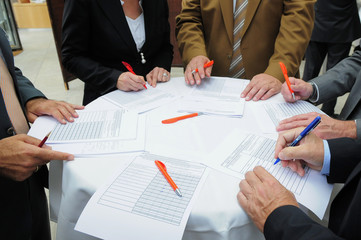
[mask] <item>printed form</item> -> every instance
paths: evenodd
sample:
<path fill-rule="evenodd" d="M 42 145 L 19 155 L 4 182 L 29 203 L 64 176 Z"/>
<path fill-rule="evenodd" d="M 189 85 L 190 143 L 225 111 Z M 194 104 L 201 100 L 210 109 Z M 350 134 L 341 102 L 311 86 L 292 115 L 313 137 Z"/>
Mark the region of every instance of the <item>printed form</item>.
<path fill-rule="evenodd" d="M 201 85 L 194 86 L 191 92 L 179 101 L 178 111 L 183 112 L 201 112 L 205 114 L 220 115 L 234 117 L 240 117 L 243 115 L 245 103 L 245 99 L 240 97 L 241 93 L 249 83 L 249 80 L 220 77 L 211 77 L 209 78 L 204 78 Z"/>
<path fill-rule="evenodd" d="M 202 79 L 202 84 L 195 86 L 193 90 L 190 94 L 190 97 L 194 98 L 203 97 L 207 97 L 214 98 L 219 100 L 224 99 L 232 99 L 241 100 L 240 95 L 245 88 L 249 84 L 250 80 L 221 77 L 210 77 Z"/>
<path fill-rule="evenodd" d="M 129 113 L 122 109 L 117 110 L 97 111 L 78 111 L 79 117 L 74 119 L 74 122 L 65 124 L 57 123 L 48 139 L 47 143 L 59 143 L 82 142 L 101 140 L 126 139 L 136 139 L 138 115 L 135 113 Z"/>
<path fill-rule="evenodd" d="M 324 114 L 320 109 L 308 102 L 300 100 L 294 103 L 267 103 L 263 105 L 265 109 L 275 126 L 278 126 L 279 122 L 284 119 L 297 115 L 312 112 L 316 112 L 322 114 Z"/>
<path fill-rule="evenodd" d="M 208 166 L 238 178 L 243 179 L 246 172 L 251 171 L 256 166 L 262 166 L 269 172 L 284 186 L 295 194 L 297 201 L 313 211 L 318 217 L 322 219 L 328 204 L 332 190 L 332 185 L 327 183 L 326 177 L 322 175 L 317 171 L 306 168 L 306 174 L 302 177 L 288 168 L 284 168 L 279 164 L 274 165 L 274 152 L 276 141 L 272 139 L 252 134 L 247 134 L 236 131 L 220 145 L 217 150 L 210 155 L 208 162 L 203 162 Z"/>
<path fill-rule="evenodd" d="M 124 239 L 131 240 L 146 239 L 150 240 L 163 239 L 181 239 L 193 204 L 200 191 L 208 173 L 207 166 L 197 163 L 163 157 L 146 153 L 137 156 L 127 165 L 118 170 L 116 174 L 102 187 L 94 194 L 83 211 L 74 229 L 104 239 Z M 177 195 L 154 163 L 155 160 L 161 160 L 166 166 L 169 174 L 182 192 L 182 198 Z"/>
<path fill-rule="evenodd" d="M 126 92 L 120 90 L 116 90 L 100 97 L 116 105 L 126 109 L 132 111 L 139 113 L 143 113 L 168 103 L 176 98 L 173 94 L 162 91 L 147 84 L 148 88 L 147 90 Z"/>

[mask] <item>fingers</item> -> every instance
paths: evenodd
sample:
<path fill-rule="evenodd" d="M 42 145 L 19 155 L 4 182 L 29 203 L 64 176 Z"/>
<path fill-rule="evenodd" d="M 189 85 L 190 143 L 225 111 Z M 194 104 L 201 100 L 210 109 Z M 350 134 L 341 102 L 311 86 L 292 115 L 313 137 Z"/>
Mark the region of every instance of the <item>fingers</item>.
<path fill-rule="evenodd" d="M 185 80 L 187 84 L 193 85 L 195 84 L 200 85 L 201 83 L 201 79 L 202 79 L 206 76 L 210 76 L 211 74 L 212 67 L 207 68 L 207 70 L 204 69 L 204 64 L 210 61 L 207 57 L 203 56 L 195 56 L 189 63 L 186 68 L 185 75 Z M 195 70 L 198 69 L 198 71 Z"/>
<path fill-rule="evenodd" d="M 136 91 L 143 90 L 145 82 L 143 77 L 135 75 L 129 72 L 123 72 L 119 77 L 117 83 L 117 88 L 123 91 Z"/>
<path fill-rule="evenodd" d="M 156 87 L 157 82 L 166 82 L 170 80 L 170 73 L 166 70 L 162 68 L 156 67 L 152 70 L 152 71 L 148 73 L 146 77 L 147 81 L 152 87 Z"/>
<path fill-rule="evenodd" d="M 274 157 L 276 160 L 279 156 L 282 161 L 284 159 L 280 157 L 279 154 L 283 148 L 284 149 L 289 144 L 293 142 L 294 139 L 296 139 L 303 129 L 302 128 L 298 128 L 296 129 L 280 133 L 277 140 L 275 149 L 275 153 Z"/>
<path fill-rule="evenodd" d="M 282 166 L 285 167 L 289 167 L 292 171 L 296 172 L 300 177 L 304 176 L 305 172 L 303 164 L 304 162 L 300 160 L 296 160 L 294 161 L 282 161 Z"/>
<path fill-rule="evenodd" d="M 241 94 L 241 97 L 248 101 L 253 99 L 255 101 L 261 100 L 265 100 L 276 94 L 281 91 L 282 84 L 279 80 L 267 74 L 259 74 L 254 77 Z"/>
<path fill-rule="evenodd" d="M 310 124 L 313 119 L 317 116 L 319 115 L 319 114 L 315 112 L 311 112 L 311 113 L 302 114 L 298 115 L 282 120 L 276 128 L 277 131 L 282 131 L 291 129 L 299 127 L 305 127 L 309 124 Z"/>
<path fill-rule="evenodd" d="M 67 153 L 50 150 L 50 149 L 39 148 L 38 147 L 39 151 L 37 155 L 38 159 L 40 159 L 41 160 L 44 165 L 52 160 L 65 160 L 70 161 L 74 160 L 74 155 Z"/>

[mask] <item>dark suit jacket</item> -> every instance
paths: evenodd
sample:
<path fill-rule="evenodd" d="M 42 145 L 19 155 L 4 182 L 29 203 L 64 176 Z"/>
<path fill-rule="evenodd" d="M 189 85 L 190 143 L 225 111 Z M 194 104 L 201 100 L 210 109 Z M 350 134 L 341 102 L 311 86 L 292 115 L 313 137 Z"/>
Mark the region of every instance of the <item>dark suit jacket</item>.
<path fill-rule="evenodd" d="M 168 6 L 166 0 L 143 0 L 142 4 L 144 16 L 146 40 L 141 50 L 147 62 L 144 64 L 141 63 L 141 57 L 137 50 L 129 28 L 121 5 L 120 0 L 65 0 L 63 22 L 63 32 L 62 55 L 64 67 L 80 79 L 85 82 L 85 86 L 83 103 L 84 105 L 104 94 L 116 89 L 117 80 L 120 74 L 124 71 L 129 71 L 122 65 L 122 61 L 128 62 L 133 68 L 136 74 L 144 76 L 152 70 L 155 66 L 161 67 L 170 71 L 171 64 L 173 56 L 173 48 L 170 42 L 170 28 L 168 20 Z"/>
<path fill-rule="evenodd" d="M 37 233 L 33 233 L 39 229 L 47 231 L 45 223 L 37 220 L 41 218 L 49 224 L 49 220 L 44 213 L 47 207 L 46 198 L 44 191 L 44 186 L 46 186 L 48 180 L 47 176 L 48 172 L 46 167 L 42 167 L 39 171 L 28 179 L 22 182 L 17 182 L 0 176 L 0 187 L 1 191 L 0 204 L 0 239 L 30 239 L 31 236 L 39 236 L 39 239 L 44 239 Z M 0 28 L 0 47 L 4 61 L 13 79 L 16 90 L 17 96 L 23 107 L 28 100 L 37 97 L 45 97 L 41 92 L 37 90 L 27 78 L 23 76 L 20 70 L 14 66 L 13 55 L 4 31 Z M 0 139 L 14 135 L 13 128 L 6 110 L 2 94 L 0 94 Z"/>
<path fill-rule="evenodd" d="M 356 0 L 318 0 L 315 5 L 315 20 L 314 27 L 311 38 L 311 41 L 334 43 L 342 43 L 351 42 L 361 36 L 361 27 Z"/>
<path fill-rule="evenodd" d="M 361 145 L 361 141 L 357 141 L 350 139 L 343 138 L 343 139 L 328 140 L 331 152 L 330 176 L 326 179 L 331 183 L 346 183 L 332 202 L 331 206 L 329 222 L 329 228 L 326 228 L 314 222 L 298 208 L 293 206 L 283 206 L 273 211 L 267 219 L 264 228 L 264 232 L 266 239 L 355 239 L 361 239 L 361 157 L 360 153 Z"/>

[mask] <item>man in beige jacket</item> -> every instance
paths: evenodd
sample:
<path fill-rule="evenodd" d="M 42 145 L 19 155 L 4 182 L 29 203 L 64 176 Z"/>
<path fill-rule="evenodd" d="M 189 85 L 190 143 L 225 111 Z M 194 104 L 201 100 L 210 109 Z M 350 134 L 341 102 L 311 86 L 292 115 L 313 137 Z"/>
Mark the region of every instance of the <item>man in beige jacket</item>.
<path fill-rule="evenodd" d="M 244 25 L 241 30 L 241 41 L 240 46 L 245 73 L 239 77 L 252 80 L 240 96 L 249 100 L 267 99 L 280 91 L 284 78 L 279 65 L 280 60 L 286 65 L 289 76 L 296 76 L 301 61 L 310 38 L 314 19 L 314 12 L 313 7 L 316 0 L 248 0 L 245 11 Z M 182 11 L 176 18 L 176 33 L 178 44 L 185 68 L 185 81 L 189 84 L 201 84 L 201 79 L 211 74 L 217 76 L 230 76 L 229 72 L 233 51 L 233 14 L 237 0 L 214 0 L 210 1 L 202 0 L 183 0 L 182 5 Z M 203 65 L 210 60 L 214 60 L 214 66 L 204 69 Z M 191 74 L 197 67 L 199 71 L 195 74 Z"/>

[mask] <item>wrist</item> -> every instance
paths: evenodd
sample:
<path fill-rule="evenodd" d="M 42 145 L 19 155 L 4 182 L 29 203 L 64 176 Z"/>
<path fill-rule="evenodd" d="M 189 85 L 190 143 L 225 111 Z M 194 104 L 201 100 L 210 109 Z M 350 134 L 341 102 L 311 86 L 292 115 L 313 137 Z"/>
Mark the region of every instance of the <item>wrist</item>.
<path fill-rule="evenodd" d="M 308 81 L 307 88 L 307 95 L 309 96 L 305 98 L 309 100 L 309 101 L 313 103 L 318 101 L 319 97 L 318 96 L 318 88 L 316 84 L 314 82 L 310 81 L 309 83 Z"/>
<path fill-rule="evenodd" d="M 357 125 L 355 120 L 351 120 L 349 121 L 341 121 L 340 126 L 342 126 L 342 131 L 341 136 L 344 137 L 355 139 L 357 138 Z"/>

